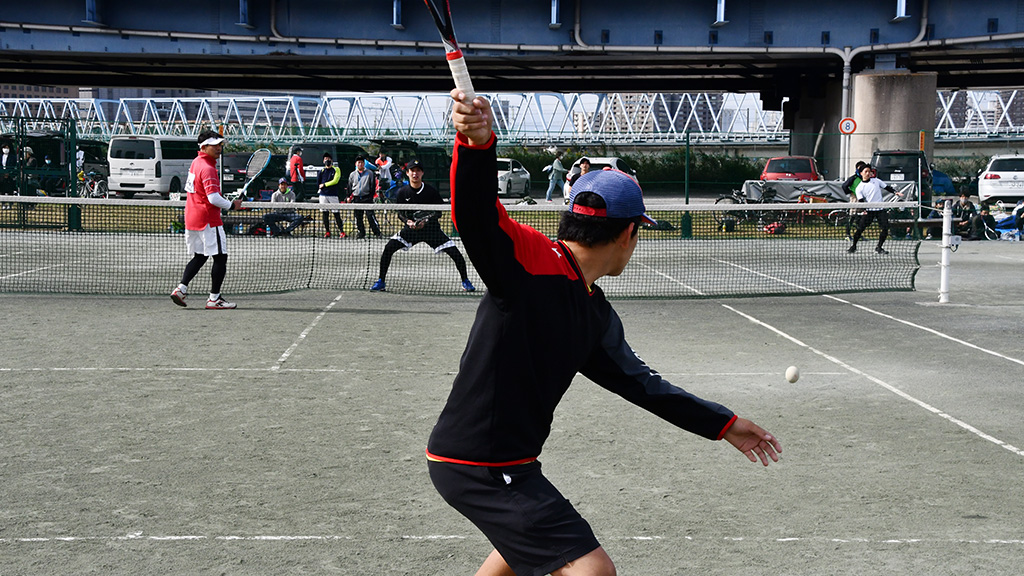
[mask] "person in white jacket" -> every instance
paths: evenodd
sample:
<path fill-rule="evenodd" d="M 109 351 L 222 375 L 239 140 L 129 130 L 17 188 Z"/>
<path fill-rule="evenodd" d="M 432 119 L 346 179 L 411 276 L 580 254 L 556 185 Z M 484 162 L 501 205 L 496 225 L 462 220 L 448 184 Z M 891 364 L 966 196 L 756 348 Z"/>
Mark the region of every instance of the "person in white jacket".
<path fill-rule="evenodd" d="M 860 170 L 861 183 L 856 187 L 855 192 L 859 202 L 879 203 L 884 201 L 883 190 L 887 190 L 901 197 L 902 195 L 883 181 L 874 176 L 874 170 L 869 164 L 865 164 Z M 879 254 L 888 254 L 883 245 L 888 235 L 889 229 L 888 216 L 885 208 L 868 208 L 861 216 L 858 227 L 853 236 L 852 244 L 848 250 L 849 254 L 856 252 L 857 244 L 866 228 L 870 225 L 872 221 L 877 220 L 880 230 L 878 241 L 875 252 Z"/>

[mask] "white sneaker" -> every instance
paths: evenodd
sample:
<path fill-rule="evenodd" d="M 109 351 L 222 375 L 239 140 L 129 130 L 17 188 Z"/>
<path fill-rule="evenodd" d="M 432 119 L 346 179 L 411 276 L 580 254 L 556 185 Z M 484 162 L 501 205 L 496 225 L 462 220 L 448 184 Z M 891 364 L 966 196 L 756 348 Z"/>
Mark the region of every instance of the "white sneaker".
<path fill-rule="evenodd" d="M 179 306 L 186 307 L 187 305 L 185 301 L 187 294 L 183 292 L 178 288 L 175 289 L 170 296 L 173 302 Z"/>
<path fill-rule="evenodd" d="M 206 304 L 206 309 L 235 309 L 237 304 L 228 302 L 221 297 L 216 300 L 208 300 Z"/>

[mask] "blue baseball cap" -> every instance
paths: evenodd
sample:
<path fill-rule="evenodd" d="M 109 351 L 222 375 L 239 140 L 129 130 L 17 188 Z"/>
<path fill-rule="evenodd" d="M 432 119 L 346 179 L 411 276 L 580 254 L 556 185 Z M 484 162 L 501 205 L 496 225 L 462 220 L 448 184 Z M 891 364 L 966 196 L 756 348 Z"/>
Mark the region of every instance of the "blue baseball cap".
<path fill-rule="evenodd" d="M 646 214 L 640 185 L 633 178 L 622 171 L 607 168 L 603 170 L 589 172 L 580 177 L 572 186 L 569 201 L 569 210 L 575 213 L 600 217 L 631 219 L 640 216 L 648 224 L 654 225 L 658 223 Z M 605 201 L 606 209 L 600 209 L 575 204 L 576 195 L 583 192 L 590 192 L 598 195 Z"/>

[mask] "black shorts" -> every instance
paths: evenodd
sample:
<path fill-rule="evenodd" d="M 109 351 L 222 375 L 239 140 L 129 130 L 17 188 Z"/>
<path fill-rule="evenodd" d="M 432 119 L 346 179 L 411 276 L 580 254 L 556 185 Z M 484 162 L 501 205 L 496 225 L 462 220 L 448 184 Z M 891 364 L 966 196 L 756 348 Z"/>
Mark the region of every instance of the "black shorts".
<path fill-rule="evenodd" d="M 543 576 L 587 554 L 600 546 L 588 523 L 544 476 L 539 462 L 503 467 L 487 467 L 428 461 L 430 476 L 435 487 L 445 500 L 481 530 L 517 576 Z"/>
<path fill-rule="evenodd" d="M 427 223 L 422 229 L 416 229 L 406 226 L 397 234 L 391 238 L 402 243 L 404 247 L 403 249 L 407 249 L 421 242 L 425 242 L 436 252 L 455 246 L 454 242 L 446 235 L 440 226 L 435 220 Z"/>

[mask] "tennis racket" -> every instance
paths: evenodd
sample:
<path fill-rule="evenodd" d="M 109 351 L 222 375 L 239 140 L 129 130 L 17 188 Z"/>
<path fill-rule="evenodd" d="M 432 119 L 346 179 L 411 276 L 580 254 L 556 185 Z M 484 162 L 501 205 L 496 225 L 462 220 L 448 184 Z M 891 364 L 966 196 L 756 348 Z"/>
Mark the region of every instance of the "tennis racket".
<path fill-rule="evenodd" d="M 437 219 L 439 216 L 438 212 L 434 211 L 421 210 L 413 213 L 412 218 L 414 222 L 414 228 L 417 228 L 431 220 Z"/>
<path fill-rule="evenodd" d="M 246 182 L 243 187 L 236 192 L 233 199 L 243 198 L 247 197 L 248 188 L 256 178 L 265 171 L 270 162 L 271 156 L 270 150 L 264 148 L 256 150 L 249 159 L 246 168 Z"/>
<path fill-rule="evenodd" d="M 472 102 L 476 95 L 463 55 L 458 46 L 452 23 L 449 0 L 423 0 L 430 11 L 442 40 L 446 52 L 446 56 L 456 87 L 465 94 L 465 102 Z M 438 9 L 438 4 L 442 4 L 442 9 Z"/>

